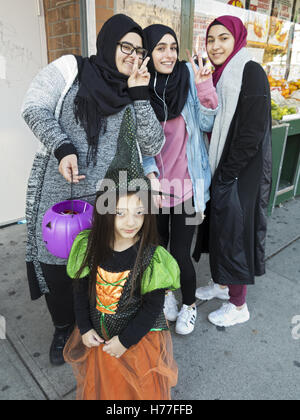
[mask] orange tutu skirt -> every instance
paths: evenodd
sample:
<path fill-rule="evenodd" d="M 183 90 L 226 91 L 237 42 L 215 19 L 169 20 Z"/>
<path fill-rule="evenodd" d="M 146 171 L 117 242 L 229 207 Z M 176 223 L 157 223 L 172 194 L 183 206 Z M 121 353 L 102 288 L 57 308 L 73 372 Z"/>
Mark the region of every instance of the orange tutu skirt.
<path fill-rule="evenodd" d="M 72 365 L 73 370 L 77 383 L 77 400 L 171 400 L 171 387 L 175 386 L 177 382 L 178 371 L 177 366 L 173 358 L 173 351 L 171 335 L 169 331 L 153 331 L 144 336 L 140 342 L 129 349 L 119 358 L 112 357 L 102 350 L 103 344 L 98 347 L 88 348 L 84 346 L 78 328 L 76 328 L 67 343 L 64 350 L 64 357 L 66 362 Z"/>

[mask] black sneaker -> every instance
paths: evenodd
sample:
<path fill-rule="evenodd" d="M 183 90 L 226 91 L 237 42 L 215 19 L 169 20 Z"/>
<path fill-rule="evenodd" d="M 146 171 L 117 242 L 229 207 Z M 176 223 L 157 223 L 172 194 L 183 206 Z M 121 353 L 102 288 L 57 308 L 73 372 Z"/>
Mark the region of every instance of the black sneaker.
<path fill-rule="evenodd" d="M 73 328 L 73 327 L 64 328 L 60 328 L 56 327 L 52 343 L 50 349 L 50 363 L 55 366 L 59 366 L 64 364 L 65 362 L 64 358 L 63 357 L 63 352 L 65 345 L 69 338 L 72 332 Z"/>

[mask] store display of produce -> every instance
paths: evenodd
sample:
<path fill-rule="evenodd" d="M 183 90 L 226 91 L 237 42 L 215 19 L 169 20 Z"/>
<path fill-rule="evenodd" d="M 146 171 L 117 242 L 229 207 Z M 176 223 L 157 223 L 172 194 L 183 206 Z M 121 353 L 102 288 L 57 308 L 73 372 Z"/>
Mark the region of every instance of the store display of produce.
<path fill-rule="evenodd" d="M 300 78 L 296 81 L 288 81 L 284 79 L 277 80 L 271 76 L 269 74 L 268 78 L 271 90 L 275 88 L 281 91 L 281 95 L 285 98 L 290 98 L 292 94 L 296 91 L 300 89 Z"/>
<path fill-rule="evenodd" d="M 277 80 L 270 75 L 268 76 L 271 92 L 271 107 L 272 119 L 277 121 L 289 119 L 294 117 L 286 117 L 294 114 L 295 118 L 300 118 L 300 78 L 296 81 L 288 81 L 284 79 Z"/>
<path fill-rule="evenodd" d="M 297 112 L 298 112 L 296 107 L 280 106 L 272 99 L 271 102 L 271 109 L 272 119 L 277 120 L 282 120 L 283 116 L 288 115 L 297 114 Z"/>

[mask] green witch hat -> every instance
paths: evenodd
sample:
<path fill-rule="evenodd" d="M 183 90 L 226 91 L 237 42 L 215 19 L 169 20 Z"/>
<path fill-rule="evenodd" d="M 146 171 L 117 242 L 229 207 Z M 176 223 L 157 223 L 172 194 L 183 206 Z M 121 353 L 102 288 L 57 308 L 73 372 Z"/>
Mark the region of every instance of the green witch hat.
<path fill-rule="evenodd" d="M 98 197 L 104 193 L 110 193 L 143 192 L 150 192 L 154 195 L 161 195 L 175 197 L 177 197 L 173 194 L 162 193 L 161 191 L 156 191 L 151 189 L 151 182 L 144 174 L 142 163 L 142 158 L 136 136 L 136 125 L 133 117 L 131 108 L 127 107 L 125 110 L 121 125 L 117 143 L 117 148 L 116 153 L 109 167 L 103 180 L 101 181 L 100 186 L 97 192 L 76 198 L 77 199 L 85 197 L 96 196 Z"/>
<path fill-rule="evenodd" d="M 112 161 L 102 182 L 100 188 L 103 192 L 103 187 L 106 186 L 111 191 L 125 192 L 128 191 L 151 191 L 151 184 L 149 179 L 144 175 L 144 171 L 142 165 L 142 158 L 136 138 L 136 125 L 133 117 L 131 108 L 127 107 L 124 113 L 117 142 L 117 148 L 115 156 Z"/>

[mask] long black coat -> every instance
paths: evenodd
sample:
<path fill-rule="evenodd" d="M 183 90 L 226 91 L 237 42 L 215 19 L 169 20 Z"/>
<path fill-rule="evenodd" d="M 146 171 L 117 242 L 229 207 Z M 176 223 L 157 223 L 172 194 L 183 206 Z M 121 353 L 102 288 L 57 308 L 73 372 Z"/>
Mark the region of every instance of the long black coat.
<path fill-rule="evenodd" d="M 223 285 L 237 284 L 253 284 L 255 276 L 264 275 L 265 269 L 266 209 L 268 203 L 271 184 L 271 115 L 270 92 L 269 84 L 263 68 L 257 63 L 250 61 L 245 65 L 238 104 L 227 137 L 222 155 L 212 181 L 211 190 L 211 201 L 208 207 L 208 216 L 205 221 L 200 227 L 194 257 L 198 261 L 201 252 L 206 252 L 209 244 L 210 264 L 213 281 Z"/>

